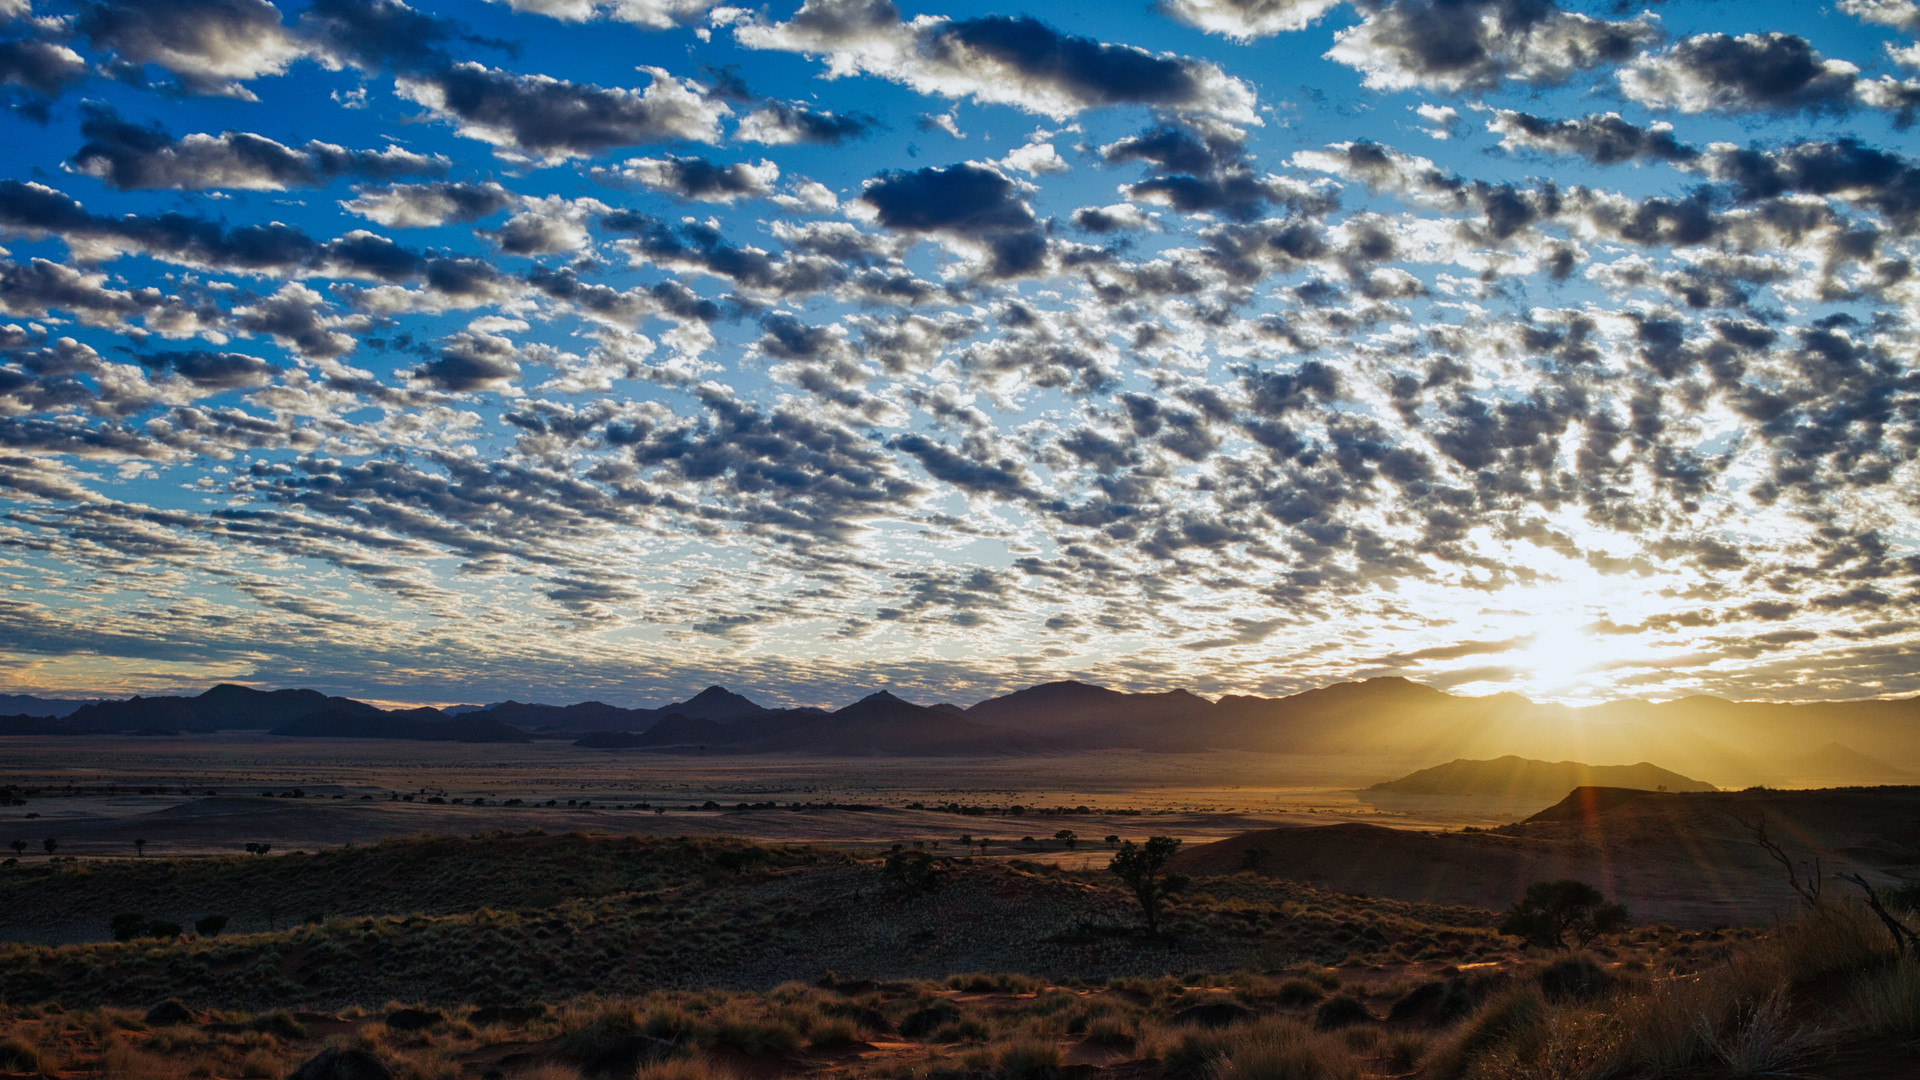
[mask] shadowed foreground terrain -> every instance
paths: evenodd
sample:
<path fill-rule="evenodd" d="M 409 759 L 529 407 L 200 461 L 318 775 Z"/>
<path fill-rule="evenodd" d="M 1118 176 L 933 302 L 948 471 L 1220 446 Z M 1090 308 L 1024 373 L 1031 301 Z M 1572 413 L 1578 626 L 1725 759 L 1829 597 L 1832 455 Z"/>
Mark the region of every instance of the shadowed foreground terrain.
<path fill-rule="evenodd" d="M 932 881 L 907 880 L 876 858 L 723 839 L 488 834 L 471 838 L 415 838 L 307 854 L 52 863 L 0 874 L 0 905 L 45 933 L 126 915 L 181 924 L 270 902 L 278 928 L 248 933 L 138 930 L 128 942 L 0 946 L 0 1075 L 171 1079 L 252 1077 L 550 1080 L 768 1080 L 791 1076 L 884 1080 L 1353 1080 L 1394 1077 L 1536 1080 L 1573 1076 L 1752 1075 L 1764 1072 L 1868 1080 L 1911 1075 L 1920 1064 L 1920 961 L 1893 959 L 1878 924 L 1845 901 L 1829 901 L 1771 929 L 1693 932 L 1648 926 L 1599 937 L 1587 953 L 1530 950 L 1496 931 L 1493 911 L 1347 896 L 1252 873 L 1197 876 L 1169 907 L 1157 938 L 1141 931 L 1138 909 L 1112 876 L 1026 862 L 934 855 Z"/>
<path fill-rule="evenodd" d="M 1404 830 L 1354 822 L 1318 827 L 1257 830 L 1182 851 L 1177 863 L 1190 873 L 1213 874 L 1249 870 L 1343 892 L 1485 908 L 1503 908 L 1532 881 L 1579 877 L 1624 902 L 1643 919 L 1690 927 L 1757 925 L 1792 916 L 1799 901 L 1775 862 L 1755 841 L 1748 824 L 1766 823 L 1771 835 L 1802 859 L 1820 858 L 1831 869 L 1862 873 L 1883 885 L 1920 876 L 1920 787 L 1883 788 L 1679 793 L 1584 788 L 1522 822 L 1490 829 L 1447 832 Z"/>

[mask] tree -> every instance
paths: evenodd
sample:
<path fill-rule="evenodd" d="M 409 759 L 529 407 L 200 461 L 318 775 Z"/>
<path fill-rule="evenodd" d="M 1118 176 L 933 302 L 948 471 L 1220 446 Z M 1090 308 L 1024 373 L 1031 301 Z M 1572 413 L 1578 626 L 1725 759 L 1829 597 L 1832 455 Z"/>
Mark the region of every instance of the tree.
<path fill-rule="evenodd" d="M 897 851 L 887 857 L 884 864 L 884 874 L 902 891 L 912 894 L 933 892 L 938 886 L 939 879 L 946 871 L 931 853 L 921 850 Z"/>
<path fill-rule="evenodd" d="M 272 846 L 271 843 L 262 842 L 256 843 L 250 842 L 245 845 L 245 850 L 249 853 L 259 855 L 264 855 L 271 851 Z"/>
<path fill-rule="evenodd" d="M 27 841 L 17 839 L 11 842 L 10 847 L 15 851 L 16 855 L 23 855 L 28 846 Z"/>
<path fill-rule="evenodd" d="M 1498 928 L 1500 933 L 1521 938 L 1527 943 L 1545 948 L 1568 948 L 1566 938 L 1571 933 L 1583 949 L 1600 935 L 1621 931 L 1629 925 L 1630 917 L 1627 908 L 1618 902 L 1607 901 L 1598 888 L 1572 878 L 1530 884 L 1523 897 L 1508 910 Z"/>
<path fill-rule="evenodd" d="M 1108 835 L 1103 839 L 1109 846 L 1117 848 L 1120 842 L 1120 837 L 1117 835 Z"/>
<path fill-rule="evenodd" d="M 1109 863 L 1108 869 L 1122 880 L 1140 904 L 1149 935 L 1157 936 L 1159 932 L 1159 917 L 1161 906 L 1168 897 L 1185 889 L 1188 883 L 1187 876 L 1165 871 L 1166 864 L 1182 842 L 1178 839 L 1164 836 L 1149 837 L 1143 845 L 1128 841 L 1124 842 Z"/>
<path fill-rule="evenodd" d="M 194 923 L 195 930 L 201 937 L 215 937 L 226 928 L 229 921 L 228 915 L 214 914 L 203 917 Z"/>
<path fill-rule="evenodd" d="M 146 839 L 135 839 L 134 843 L 137 855 L 143 857 L 144 853 L 144 849 L 148 842 Z"/>
<path fill-rule="evenodd" d="M 42 845 L 47 855 L 50 857 L 55 853 L 58 847 L 58 841 L 53 838 L 47 838 L 42 841 Z"/>
<path fill-rule="evenodd" d="M 1062 841 L 1069 850 L 1073 850 L 1076 846 L 1077 842 L 1077 836 L 1074 831 L 1067 829 L 1061 829 L 1054 834 L 1054 838 Z"/>

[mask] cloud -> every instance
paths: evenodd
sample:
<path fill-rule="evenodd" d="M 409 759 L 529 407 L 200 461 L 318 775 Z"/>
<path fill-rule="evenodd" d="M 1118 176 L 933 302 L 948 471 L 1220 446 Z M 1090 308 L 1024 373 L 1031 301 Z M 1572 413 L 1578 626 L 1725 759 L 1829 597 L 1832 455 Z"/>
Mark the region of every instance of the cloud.
<path fill-rule="evenodd" d="M 488 233 L 504 254 L 528 256 L 585 250 L 591 240 L 585 224 L 592 216 L 607 211 L 606 205 L 592 199 L 570 200 L 560 196 L 548 196 L 543 198 L 525 198 L 522 211 L 513 216 L 499 229 Z"/>
<path fill-rule="evenodd" d="M 1837 6 L 1840 11 L 1867 23 L 1887 26 L 1911 33 L 1920 31 L 1920 4 L 1912 0 L 1840 0 Z"/>
<path fill-rule="evenodd" d="M 1366 8 L 1361 23 L 1338 33 L 1327 57 L 1363 72 L 1366 86 L 1386 91 L 1420 87 L 1457 92 L 1490 89 L 1510 80 L 1542 85 L 1564 84 L 1578 72 L 1628 59 L 1634 50 L 1657 39 L 1659 33 L 1648 17 L 1609 22 L 1562 10 L 1550 0 L 1397 0 Z"/>
<path fill-rule="evenodd" d="M 434 359 L 416 368 L 412 374 L 415 380 L 441 390 L 465 393 L 506 389 L 520 373 L 518 348 L 508 339 L 498 335 L 462 330 L 447 341 Z"/>
<path fill-rule="evenodd" d="M 0 41 L 0 87 L 9 87 L 26 94 L 26 101 L 15 104 L 15 108 L 36 119 L 45 120 L 49 101 L 83 81 L 90 70 L 84 58 L 66 45 L 26 38 Z"/>
<path fill-rule="evenodd" d="M 507 156 L 555 162 L 569 158 L 591 156 L 606 149 L 676 141 L 719 142 L 719 122 L 733 111 L 723 102 L 708 98 L 695 82 L 676 78 L 659 68 L 645 68 L 654 81 L 643 91 L 575 83 L 542 75 L 520 75 L 464 61 L 440 72 L 402 76 L 395 81 L 398 93 L 456 124 L 460 134 L 492 144 Z"/>
<path fill-rule="evenodd" d="M 1836 197 L 1883 215 L 1901 235 L 1920 235 L 1920 165 L 1900 155 L 1867 146 L 1856 139 L 1848 138 L 1830 142 L 1803 142 L 1772 150 L 1715 146 L 1705 162 L 1705 169 L 1713 179 L 1733 185 L 1735 198 L 1753 203 L 1791 193 Z"/>
<path fill-rule="evenodd" d="M 970 162 L 948 166 L 882 174 L 867 181 L 860 198 L 881 226 L 895 231 L 939 235 L 959 244 L 984 246 L 987 257 L 987 274 L 996 277 L 1020 276 L 1038 271 L 1045 261 L 1047 240 L 1019 185 L 991 166 Z"/>
<path fill-rule="evenodd" d="M 139 358 L 142 365 L 156 372 L 170 372 L 203 389 L 224 390 L 261 386 L 268 382 L 276 369 L 259 358 L 239 353 L 202 350 L 184 350 L 144 355 Z"/>
<path fill-rule="evenodd" d="M 456 20 L 423 13 L 398 0 L 315 0 L 301 16 L 295 28 L 306 46 L 320 62 L 332 67 L 349 66 L 367 71 L 388 70 L 427 70 L 445 66 L 450 61 L 449 46 L 458 42 L 501 48 L 504 44 L 473 36 Z"/>
<path fill-rule="evenodd" d="M 1509 150 L 1528 150 L 1579 156 L 1599 165 L 1613 165 L 1638 160 L 1653 160 L 1682 163 L 1694 160 L 1699 152 L 1676 141 L 1671 124 L 1656 122 L 1644 128 L 1628 123 L 1615 111 L 1563 120 L 1551 120 L 1512 110 L 1496 110 L 1487 130 L 1501 136 L 1503 147 Z"/>
<path fill-rule="evenodd" d="M 735 39 L 743 46 L 824 56 L 833 77 L 864 73 L 903 83 L 924 94 L 1009 105 L 1062 120 L 1090 107 L 1135 104 L 1206 112 L 1245 123 L 1257 123 L 1252 89 L 1210 63 L 1067 34 L 1031 17 L 988 16 L 957 21 L 926 15 L 904 23 L 891 0 L 807 0 L 789 21 L 777 24 L 748 18 L 735 27 Z"/>
<path fill-rule="evenodd" d="M 481 183 L 449 182 L 389 186 L 384 188 L 355 188 L 355 199 L 341 201 L 340 205 L 348 211 L 389 227 L 406 228 L 434 227 L 454 222 L 473 222 L 511 206 L 515 197 L 498 182 L 488 181 Z"/>
<path fill-rule="evenodd" d="M 1687 113 L 1772 111 L 1777 112 L 1844 112 L 1852 106 L 1858 69 L 1854 64 L 1822 57 L 1803 37 L 1781 32 L 1732 36 L 1722 33 L 1702 34 L 1683 40 L 1664 53 L 1644 57 L 1618 74 L 1623 94 L 1645 105 Z"/>
<path fill-rule="evenodd" d="M 861 113 L 840 114 L 795 102 L 771 101 L 741 119 L 735 135 L 738 140 L 773 145 L 804 143 L 822 145 L 837 145 L 864 138 L 880 126 L 876 119 Z"/>
<path fill-rule="evenodd" d="M 1284 32 L 1300 30 L 1310 26 L 1338 4 L 1341 0 L 1158 0 L 1156 8 L 1160 13 L 1192 27 L 1243 42 Z"/>
<path fill-rule="evenodd" d="M 108 106 L 90 106 L 80 128 L 87 140 L 69 162 L 72 169 L 120 190 L 155 189 L 197 190 L 220 189 L 272 190 L 321 186 L 342 175 L 376 178 L 446 174 L 451 164 L 446 157 L 419 155 L 392 146 L 380 151 L 352 150 L 313 139 L 298 150 L 258 135 L 229 131 L 217 136 L 193 133 L 175 141 L 156 125 L 139 125 L 124 120 Z"/>
<path fill-rule="evenodd" d="M 185 93 L 254 99 L 253 93 L 241 84 L 246 80 L 283 73 L 288 65 L 305 54 L 306 48 L 282 23 L 280 11 L 265 0 L 82 0 L 74 25 L 76 31 L 123 63 L 137 67 L 151 63 L 172 73 Z"/>
<path fill-rule="evenodd" d="M 698 24 L 717 4 L 719 0 L 491 0 L 497 3 L 506 3 L 516 11 L 538 14 L 570 22 L 581 22 L 603 18 L 657 30 Z"/>
<path fill-rule="evenodd" d="M 619 166 L 595 170 L 594 176 L 604 182 L 625 182 L 664 194 L 682 201 L 697 201 L 731 204 L 743 198 L 763 198 L 769 196 L 780 175 L 779 167 L 767 159 L 755 164 L 741 162 L 723 165 L 701 157 L 668 156 L 664 158 L 632 158 Z"/>

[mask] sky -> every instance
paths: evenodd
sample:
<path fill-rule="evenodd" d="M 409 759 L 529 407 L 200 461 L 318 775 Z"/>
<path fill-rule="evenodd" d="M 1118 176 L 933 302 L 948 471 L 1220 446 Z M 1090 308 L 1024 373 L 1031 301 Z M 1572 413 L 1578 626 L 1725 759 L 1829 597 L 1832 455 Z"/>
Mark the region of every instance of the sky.
<path fill-rule="evenodd" d="M 1056 677 L 1131 689 L 1274 694 L 1396 674 L 1452 691 L 1575 702 L 1698 694 L 1786 701 L 1920 693 L 1920 276 L 1919 5 L 1912 1 L 1614 3 L 1609 0 L 1134 0 L 1030 5 L 821 0 L 740 8 L 697 0 L 91 0 L 0 0 L 0 692 L 188 692 L 224 680 L 414 701 L 661 702 L 718 682 L 772 704 L 844 703 L 874 688 L 963 703 Z"/>

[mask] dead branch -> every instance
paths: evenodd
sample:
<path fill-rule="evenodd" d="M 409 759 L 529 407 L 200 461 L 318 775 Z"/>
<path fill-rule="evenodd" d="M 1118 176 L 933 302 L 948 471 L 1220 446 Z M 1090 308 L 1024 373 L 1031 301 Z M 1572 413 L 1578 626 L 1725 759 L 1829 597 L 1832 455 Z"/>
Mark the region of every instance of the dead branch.
<path fill-rule="evenodd" d="M 1858 885 L 1866 893 L 1868 906 L 1887 929 L 1894 942 L 1896 954 L 1904 956 L 1911 949 L 1915 955 L 1920 955 L 1920 935 L 1903 923 L 1884 907 L 1874 887 L 1858 873 L 1839 873 L 1834 876 Z"/>
<path fill-rule="evenodd" d="M 1804 860 L 1796 864 L 1779 843 L 1770 838 L 1764 816 L 1752 822 L 1735 816 L 1741 825 L 1747 829 L 1754 839 L 1784 870 L 1790 887 L 1800 896 L 1809 908 L 1819 908 L 1824 884 L 1824 876 L 1821 861 L 1817 855 L 1809 866 Z"/>

